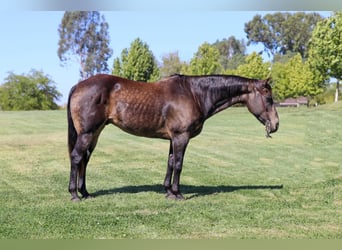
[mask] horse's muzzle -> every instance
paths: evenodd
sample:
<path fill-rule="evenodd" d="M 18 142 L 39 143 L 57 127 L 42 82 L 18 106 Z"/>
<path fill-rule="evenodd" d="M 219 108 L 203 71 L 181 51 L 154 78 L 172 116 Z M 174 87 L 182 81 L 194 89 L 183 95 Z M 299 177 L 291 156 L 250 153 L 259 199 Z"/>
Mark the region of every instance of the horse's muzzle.
<path fill-rule="evenodd" d="M 268 119 L 265 123 L 265 127 L 266 135 L 267 138 L 271 138 L 271 135 L 269 134 L 274 133 L 278 130 L 279 126 L 279 122 L 275 123 L 275 125 L 272 125 L 271 121 L 269 120 Z"/>
<path fill-rule="evenodd" d="M 274 129 L 271 130 L 271 133 L 274 133 L 278 130 L 279 126 L 279 122 L 277 122 Z"/>

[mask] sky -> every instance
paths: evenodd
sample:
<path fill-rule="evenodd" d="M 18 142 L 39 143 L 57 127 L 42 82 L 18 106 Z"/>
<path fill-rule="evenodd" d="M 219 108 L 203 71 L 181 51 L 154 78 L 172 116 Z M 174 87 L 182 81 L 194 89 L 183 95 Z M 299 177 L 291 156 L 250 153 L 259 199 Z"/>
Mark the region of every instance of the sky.
<path fill-rule="evenodd" d="M 199 46 L 205 42 L 211 43 L 232 36 L 247 41 L 246 35 L 244 31 L 244 24 L 253 19 L 256 14 L 264 15 L 273 12 L 251 11 L 191 11 L 187 10 L 181 11 L 138 11 L 101 11 L 109 25 L 110 46 L 113 50 L 113 54 L 108 63 L 110 69 L 112 68 L 113 60 L 120 55 L 122 50 L 129 47 L 132 41 L 139 38 L 148 44 L 156 59 L 160 62 L 163 55 L 173 52 L 178 51 L 181 60 L 190 61 Z M 79 81 L 79 67 L 76 62 L 72 62 L 65 66 L 61 66 L 57 53 L 59 36 L 58 27 L 65 12 L 59 11 L 9 10 L 0 12 L 0 28 L 1 32 L 0 47 L 0 84 L 4 82 L 9 73 L 20 74 L 28 74 L 31 69 L 40 70 L 52 79 L 63 96 L 58 102 L 61 106 L 66 103 L 70 88 Z M 255 51 L 260 52 L 263 46 L 247 46 L 247 54 Z M 318 12 L 325 17 L 329 16 L 333 13 L 331 11 Z"/>

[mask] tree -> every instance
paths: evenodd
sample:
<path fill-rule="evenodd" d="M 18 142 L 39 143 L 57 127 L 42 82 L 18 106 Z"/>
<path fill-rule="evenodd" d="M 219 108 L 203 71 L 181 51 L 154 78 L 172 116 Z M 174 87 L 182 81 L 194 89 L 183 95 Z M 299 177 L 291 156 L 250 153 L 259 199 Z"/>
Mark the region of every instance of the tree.
<path fill-rule="evenodd" d="M 322 93 L 324 86 L 317 84 L 314 79 L 314 74 L 311 70 L 308 62 L 304 62 L 300 54 L 299 53 L 293 57 L 285 63 L 278 62 L 273 65 L 272 70 L 272 79 L 274 83 L 273 92 L 276 99 L 281 100 L 291 97 L 307 96 L 315 96 Z"/>
<path fill-rule="evenodd" d="M 245 24 L 245 30 L 248 40 L 247 45 L 261 43 L 264 45 L 264 51 L 273 56 L 278 53 L 283 54 L 290 52 L 300 53 L 303 58 L 307 58 L 308 54 L 308 44 L 313 30 L 318 21 L 322 20 L 322 17 L 316 13 L 311 13 L 297 12 L 293 14 L 286 12 L 278 12 L 273 14 L 267 14 L 263 17 L 260 15 L 255 15 L 252 21 Z"/>
<path fill-rule="evenodd" d="M 321 80 L 319 81 L 324 81 L 328 77 L 332 77 L 337 79 L 336 89 L 335 94 L 335 102 L 339 101 L 338 100 L 339 94 L 339 83 L 342 78 L 342 62 L 341 64 L 342 56 L 342 12 L 338 12 L 329 18 L 327 18 L 318 23 L 313 32 L 310 47 L 309 62 L 312 68 L 316 70 L 321 74 L 316 77 Z"/>
<path fill-rule="evenodd" d="M 220 63 L 219 62 L 220 55 L 218 49 L 206 42 L 199 47 L 199 48 L 190 62 L 190 65 L 187 70 L 189 74 L 196 75 L 203 75 L 218 74 L 222 72 L 222 67 Z"/>
<path fill-rule="evenodd" d="M 121 58 L 117 58 L 114 60 L 112 74 L 127 78 L 132 80 L 148 82 L 146 81 L 154 81 L 160 79 L 160 73 L 154 56 L 148 45 L 139 38 L 136 38 L 131 44 L 129 49 L 125 48 L 121 54 Z"/>
<path fill-rule="evenodd" d="M 234 36 L 231 36 L 227 39 L 222 39 L 221 41 L 217 40 L 212 46 L 216 47 L 218 49 L 220 56 L 219 61 L 224 70 L 231 69 L 235 69 L 239 66 L 237 65 L 243 64 L 246 53 L 246 45 L 243 39 L 241 40 L 236 39 Z"/>
<path fill-rule="evenodd" d="M 8 77 L 5 79 L 5 83 L 0 86 L 0 110 L 41 110 L 58 109 L 58 105 L 56 103 L 62 95 L 56 88 L 54 81 L 51 78 L 40 71 L 33 70 L 28 74 L 17 75 L 13 73 L 9 73 Z"/>
<path fill-rule="evenodd" d="M 269 77 L 270 75 L 270 66 L 271 66 L 269 62 L 263 62 L 261 55 L 256 53 L 257 52 L 253 52 L 253 53 L 247 56 L 245 60 L 245 63 L 240 65 L 237 69 L 232 71 L 229 70 L 225 73 L 231 73 L 242 76 L 257 79 L 265 79 Z"/>
<path fill-rule="evenodd" d="M 162 64 L 160 68 L 160 72 L 162 77 L 166 77 L 171 75 L 173 74 L 182 73 L 183 67 L 184 69 L 185 62 L 182 62 L 179 57 L 178 52 L 172 52 L 168 54 L 165 54 L 162 58 Z"/>
<path fill-rule="evenodd" d="M 96 11 L 76 11 L 74 12 L 66 11 L 58 28 L 59 36 L 59 41 L 58 56 L 61 62 L 65 63 L 70 60 L 72 56 L 75 56 L 77 61 L 80 65 L 80 73 L 81 79 L 85 79 L 97 73 L 106 72 L 108 71 L 108 66 L 107 62 L 112 54 L 112 49 L 109 48 L 109 43 L 108 24 L 105 20 L 104 16 L 100 17 L 100 13 Z"/>

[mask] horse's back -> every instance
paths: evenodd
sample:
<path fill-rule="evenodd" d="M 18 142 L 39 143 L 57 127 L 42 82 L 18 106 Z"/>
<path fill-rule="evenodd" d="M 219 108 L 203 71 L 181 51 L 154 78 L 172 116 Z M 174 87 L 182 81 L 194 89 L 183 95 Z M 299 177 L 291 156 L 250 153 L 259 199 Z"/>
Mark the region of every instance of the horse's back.
<path fill-rule="evenodd" d="M 175 131 L 186 131 L 193 122 L 198 120 L 199 113 L 196 109 L 191 92 L 184 83 L 180 81 L 178 76 L 174 76 L 155 83 L 148 83 L 138 82 L 110 75 L 97 75 L 77 84 L 70 103 L 73 118 L 77 131 L 85 132 L 93 130 L 106 124 L 111 123 L 129 133 L 140 136 L 170 139 Z"/>
<path fill-rule="evenodd" d="M 160 130 L 163 125 L 163 106 L 165 103 L 165 92 L 169 92 L 167 81 L 159 83 L 146 83 L 133 81 L 123 78 L 111 75 L 99 74 L 80 82 L 75 86 L 70 99 L 70 104 L 71 114 L 75 124 L 76 129 L 79 133 L 91 130 L 95 127 L 101 126 L 105 123 L 111 123 L 132 134 L 143 135 L 151 137 L 160 136 L 165 132 Z M 155 130 L 158 132 L 151 132 Z"/>

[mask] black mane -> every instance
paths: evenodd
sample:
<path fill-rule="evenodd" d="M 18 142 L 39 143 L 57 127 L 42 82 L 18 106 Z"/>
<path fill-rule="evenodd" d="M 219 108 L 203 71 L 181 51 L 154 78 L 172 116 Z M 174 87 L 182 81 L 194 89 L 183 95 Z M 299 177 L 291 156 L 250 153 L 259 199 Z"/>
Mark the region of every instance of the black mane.
<path fill-rule="evenodd" d="M 208 117 L 212 115 L 222 108 L 225 105 L 230 105 L 241 101 L 238 97 L 248 92 L 248 84 L 252 82 L 258 81 L 258 80 L 246 78 L 238 76 L 232 75 L 219 75 L 197 76 L 177 75 L 173 75 L 180 78 L 180 82 L 189 85 L 194 97 L 201 107 L 202 110 L 205 117 Z"/>

